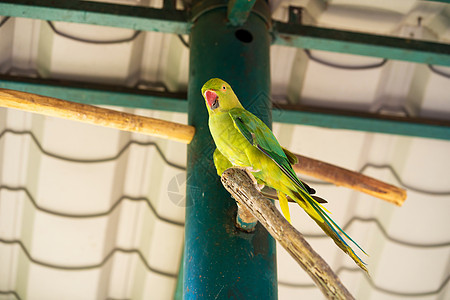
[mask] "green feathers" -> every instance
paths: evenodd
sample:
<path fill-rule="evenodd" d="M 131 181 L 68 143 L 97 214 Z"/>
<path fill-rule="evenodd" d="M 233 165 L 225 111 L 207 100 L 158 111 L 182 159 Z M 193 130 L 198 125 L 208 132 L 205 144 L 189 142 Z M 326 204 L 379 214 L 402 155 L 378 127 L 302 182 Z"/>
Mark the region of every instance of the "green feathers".
<path fill-rule="evenodd" d="M 290 216 L 288 202 L 288 197 L 292 199 L 305 210 L 305 211 L 339 247 L 353 259 L 358 266 L 367 271 L 366 266 L 344 239 L 348 239 L 365 253 L 328 215 L 326 210 L 317 200 L 323 200 L 311 195 L 315 191 L 299 179 L 291 166 L 298 162 L 297 157 L 287 150 L 282 148 L 269 128 L 258 118 L 243 108 L 230 86 L 222 80 L 215 78 L 210 80 L 203 86 L 202 91 L 209 114 L 209 125 L 211 134 L 217 147 L 214 153 L 214 160 L 219 176 L 227 168 L 231 166 L 238 166 L 250 169 L 258 182 L 276 190 L 282 211 L 288 221 L 290 221 Z"/>

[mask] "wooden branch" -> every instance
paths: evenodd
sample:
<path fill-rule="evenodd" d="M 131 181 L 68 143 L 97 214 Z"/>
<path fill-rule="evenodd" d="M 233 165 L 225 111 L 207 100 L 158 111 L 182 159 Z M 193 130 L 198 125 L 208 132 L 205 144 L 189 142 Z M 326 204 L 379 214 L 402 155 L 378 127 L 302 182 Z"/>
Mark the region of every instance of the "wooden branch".
<path fill-rule="evenodd" d="M 0 89 L 0 106 L 22 110 L 81 122 L 150 135 L 190 144 L 195 132 L 195 128 L 191 126 L 152 118 L 144 117 L 89 105 L 76 103 L 35 94 L 5 89 Z M 406 191 L 402 189 L 361 174 L 304 156 L 296 155 L 300 162 L 293 167 L 296 172 L 304 174 L 342 186 L 360 191 L 401 206 L 406 198 Z"/>
<path fill-rule="evenodd" d="M 300 232 L 295 229 L 281 214 L 271 201 L 262 196 L 255 187 L 254 182 L 251 178 L 251 174 L 242 169 L 234 168 L 229 168 L 223 174 L 221 179 L 224 186 L 240 204 L 250 210 L 252 213 L 267 230 L 288 252 L 311 277 L 327 298 L 332 299 L 354 299 L 325 261 L 317 254 L 305 240 Z"/>
<path fill-rule="evenodd" d="M 293 166 L 294 171 L 332 183 L 338 186 L 342 186 L 360 191 L 400 206 L 403 204 L 406 199 L 406 190 L 400 188 L 383 182 L 356 172 L 352 171 L 327 163 L 300 155 L 296 154 L 299 161 L 297 164 Z"/>
<path fill-rule="evenodd" d="M 169 139 L 189 144 L 193 137 L 195 132 L 195 127 L 173 122 L 135 115 L 131 114 L 84 104 L 77 103 L 29 93 L 5 89 L 0 89 L 0 106 L 38 113 L 49 116 L 62 118 L 127 131 L 140 133 L 153 136 Z"/>

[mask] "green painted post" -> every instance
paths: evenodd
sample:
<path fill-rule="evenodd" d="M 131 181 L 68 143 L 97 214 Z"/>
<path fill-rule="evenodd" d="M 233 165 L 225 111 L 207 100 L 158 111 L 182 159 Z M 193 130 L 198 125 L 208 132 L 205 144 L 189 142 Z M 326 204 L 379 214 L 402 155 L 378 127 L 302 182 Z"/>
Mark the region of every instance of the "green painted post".
<path fill-rule="evenodd" d="M 226 1 L 220 5 L 215 4 L 208 8 L 208 2 L 197 2 L 205 8 L 197 10 L 190 38 L 190 74 L 188 96 L 189 124 L 196 126 L 196 134 L 188 149 L 187 182 L 187 197 L 184 262 L 184 299 L 277 299 L 276 255 L 275 242 L 262 226 L 258 224 L 254 233 L 244 233 L 235 228 L 236 209 L 235 202 L 222 186 L 214 168 L 212 157 L 215 146 L 210 135 L 207 122 L 208 116 L 205 104 L 200 91 L 203 84 L 212 77 L 219 77 L 230 83 L 244 106 L 260 117 L 269 125 L 271 124 L 270 103 L 270 68 L 269 59 L 270 37 L 267 23 L 259 14 L 251 13 L 246 23 L 240 27 L 234 27 L 228 24 Z"/>

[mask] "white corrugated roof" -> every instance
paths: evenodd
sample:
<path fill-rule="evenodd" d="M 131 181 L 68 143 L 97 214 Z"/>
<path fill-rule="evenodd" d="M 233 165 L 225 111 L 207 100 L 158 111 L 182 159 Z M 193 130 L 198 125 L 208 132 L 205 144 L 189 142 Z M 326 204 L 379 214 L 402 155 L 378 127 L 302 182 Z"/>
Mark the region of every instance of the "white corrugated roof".
<path fill-rule="evenodd" d="M 7 299 L 168 299 L 173 297 L 183 245 L 184 201 L 186 146 L 179 143 L 0 108 L 0 299 Z M 295 152 L 351 169 L 408 189 L 408 199 L 401 208 L 363 194 L 308 178 L 320 195 L 329 200 L 328 209 L 333 212 L 333 217 L 371 255 L 367 260 L 372 278 L 366 278 L 297 206 L 291 205 L 293 223 L 339 275 L 357 299 L 445 299 L 449 297 L 450 218 L 450 141 L 274 123 L 274 132 L 281 144 Z M 301 49 L 271 46 L 272 91 L 274 98 L 314 106 L 450 119 L 450 99 L 449 68 L 318 51 L 307 53 Z M 35 76 L 129 86 L 141 84 L 171 91 L 185 91 L 187 86 L 189 49 L 174 35 L 143 31 L 128 43 L 96 44 L 77 41 L 55 34 L 46 21 L 12 18 L 0 28 L 0 71 L 4 74 Z M 305 7 L 305 21 L 321 26 L 400 36 L 411 36 L 446 43 L 450 42 L 450 4 L 410 1 L 271 1 L 274 17 L 286 20 L 288 4 Z M 283 249 L 278 247 L 279 299 L 321 297 L 319 290 Z M 84 39 L 110 41 L 130 38 L 136 33 L 131 30 L 57 22 L 52 25 L 59 31 Z M 186 114 L 123 108 L 127 112 L 186 123 Z M 124 2 L 130 4 L 162 6 L 158 3 Z M 359 71 L 341 67 L 360 66 Z"/>

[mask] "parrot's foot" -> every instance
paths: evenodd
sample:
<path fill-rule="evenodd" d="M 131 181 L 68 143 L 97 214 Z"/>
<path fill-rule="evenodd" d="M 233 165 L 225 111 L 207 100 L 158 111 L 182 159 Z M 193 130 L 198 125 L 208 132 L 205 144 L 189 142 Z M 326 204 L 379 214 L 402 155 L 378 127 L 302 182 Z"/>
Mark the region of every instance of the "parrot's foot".
<path fill-rule="evenodd" d="M 260 172 L 261 170 L 258 169 L 256 170 L 251 167 L 246 167 L 248 171 L 252 172 L 252 173 L 256 172 Z"/>
<path fill-rule="evenodd" d="M 252 178 L 253 182 L 255 185 L 256 189 L 260 192 L 265 186 L 265 184 L 258 183 L 256 179 L 255 178 L 252 173 L 260 172 L 260 170 L 256 170 L 251 167 L 245 167 L 247 173 L 251 174 L 253 176 L 249 176 Z"/>
<path fill-rule="evenodd" d="M 253 168 L 249 167 L 233 166 L 233 168 L 235 168 L 240 169 L 244 171 L 248 174 L 256 188 L 260 191 L 259 186 L 260 188 L 260 186 L 257 181 L 255 177 L 254 177 L 252 173 L 254 172 L 258 172 L 258 170 L 254 170 Z M 264 185 L 263 186 L 264 188 Z"/>

